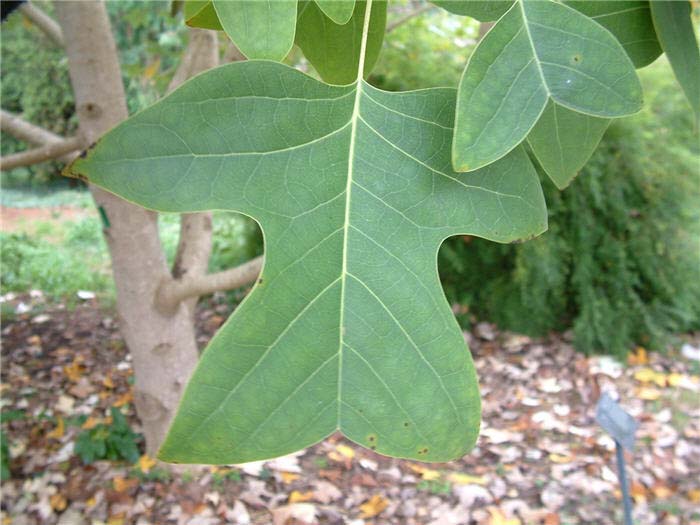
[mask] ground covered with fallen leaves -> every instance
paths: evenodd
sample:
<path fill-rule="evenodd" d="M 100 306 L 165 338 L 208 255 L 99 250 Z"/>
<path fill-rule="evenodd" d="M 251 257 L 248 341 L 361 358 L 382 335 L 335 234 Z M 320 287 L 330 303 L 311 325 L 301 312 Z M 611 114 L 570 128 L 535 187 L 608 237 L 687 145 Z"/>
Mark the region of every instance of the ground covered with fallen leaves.
<path fill-rule="evenodd" d="M 477 448 L 461 460 L 447 464 L 424 464 L 381 457 L 336 435 L 300 453 L 267 462 L 172 473 L 143 454 L 135 462 L 98 460 L 86 465 L 74 452 L 79 433 L 109 425 L 112 406 L 123 412 L 134 431 L 140 430 L 131 399 L 132 366 L 112 312 L 105 311 L 90 297 L 72 311 L 47 303 L 38 291 L 31 295 L 3 297 L 3 310 L 21 312 L 2 327 L 2 427 L 9 448 L 10 476 L 2 485 L 1 524 L 121 525 L 312 524 L 548 525 L 621 523 L 621 500 L 615 468 L 614 443 L 595 422 L 595 403 L 602 392 L 610 392 L 639 423 L 635 452 L 626 455 L 636 524 L 700 524 L 700 336 L 686 336 L 664 354 L 637 349 L 624 365 L 608 357 L 588 357 L 576 353 L 565 335 L 538 340 L 498 331 L 491 325 L 480 323 L 472 333 L 466 333 L 479 371 L 483 401 L 483 423 Z M 199 311 L 200 342 L 204 344 L 228 314 L 226 304 L 209 304 Z"/>

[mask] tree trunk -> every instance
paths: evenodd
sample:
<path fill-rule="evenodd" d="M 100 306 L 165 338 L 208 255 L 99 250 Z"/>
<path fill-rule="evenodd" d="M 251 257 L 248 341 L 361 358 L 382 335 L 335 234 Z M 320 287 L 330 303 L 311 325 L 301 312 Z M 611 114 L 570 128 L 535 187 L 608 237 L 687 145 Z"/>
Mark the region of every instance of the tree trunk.
<path fill-rule="evenodd" d="M 184 303 L 171 315 L 159 312 L 154 305 L 156 289 L 162 281 L 171 277 L 158 236 L 157 215 L 125 201 L 95 186 L 91 190 L 97 206 L 104 211 L 107 219 L 104 231 L 111 257 L 116 289 L 120 329 L 132 356 L 135 375 L 134 398 L 137 412 L 142 424 L 148 454 L 153 456 L 161 443 L 176 409 L 184 387 L 198 359 L 193 322 Z M 103 2 L 57 1 L 55 8 L 63 32 L 81 132 L 89 143 L 96 141 L 101 135 L 128 116 L 117 53 Z"/>

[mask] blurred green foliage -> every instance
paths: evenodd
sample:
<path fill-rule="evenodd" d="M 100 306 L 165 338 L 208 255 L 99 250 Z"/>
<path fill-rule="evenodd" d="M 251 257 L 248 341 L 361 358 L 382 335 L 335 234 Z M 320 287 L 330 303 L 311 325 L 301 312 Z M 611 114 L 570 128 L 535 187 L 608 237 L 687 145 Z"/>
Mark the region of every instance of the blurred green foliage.
<path fill-rule="evenodd" d="M 20 114 L 26 120 L 55 133 L 66 136 L 73 134 L 77 128 L 73 95 L 71 90 L 66 58 L 63 50 L 59 48 L 35 26 L 25 21 L 21 14 L 16 12 L 3 22 L 0 34 L 0 47 L 2 58 L 2 67 L 0 71 L 0 97 L 3 109 Z M 57 174 L 60 164 L 55 161 L 26 168 L 19 168 L 3 175 L 3 186 L 30 179 L 36 184 L 45 184 L 49 179 Z M 1 155 L 22 151 L 28 146 L 8 134 L 2 133 Z M 50 4 L 40 3 L 41 7 L 51 13 Z"/>
<path fill-rule="evenodd" d="M 129 112 L 131 114 L 152 104 L 164 94 L 171 79 L 174 74 L 187 43 L 187 27 L 183 24 L 181 16 L 170 16 L 170 1 L 119 0 L 106 2 L 115 39 L 119 53 Z"/>
<path fill-rule="evenodd" d="M 700 203 L 699 143 L 693 131 L 692 115 L 664 59 L 640 72 L 645 89 L 646 107 L 639 115 L 613 122 L 595 154 L 571 186 L 560 193 L 545 176 L 541 176 L 549 211 L 549 232 L 524 244 L 503 246 L 476 239 L 452 239 L 445 243 L 440 253 L 441 274 L 449 300 L 468 305 L 471 314 L 494 321 L 503 328 L 534 335 L 572 327 L 577 348 L 586 352 L 604 352 L 623 356 L 636 342 L 660 350 L 671 334 L 700 328 Z"/>
<path fill-rule="evenodd" d="M 66 300 L 70 306 L 76 301 L 76 294 L 80 289 L 95 292 L 101 299 L 103 304 L 108 305 L 114 301 L 114 286 L 110 275 L 109 257 L 102 233 L 102 225 L 96 214 L 72 220 L 62 220 L 61 211 L 55 211 L 54 220 L 33 221 L 19 224 L 15 233 L 0 232 L 0 243 L 2 247 L 2 272 L 0 276 L 0 293 L 15 292 L 26 292 L 32 289 L 40 289 L 55 300 Z M 253 220 L 239 214 L 221 211 L 213 214 L 213 250 L 210 262 L 210 271 L 215 272 L 238 265 L 262 253 L 262 238 L 258 226 Z M 19 206 L 27 203 L 33 207 L 46 207 L 64 204 L 64 197 L 57 201 L 56 197 L 65 193 L 72 194 L 73 201 L 89 203 L 89 195 L 85 192 L 69 192 L 47 193 L 43 199 L 26 191 L 11 191 L 18 201 L 11 201 L 8 195 L 4 195 L 3 205 Z M 173 263 L 179 236 L 179 214 L 160 214 L 159 227 L 162 242 L 169 264 Z"/>
<path fill-rule="evenodd" d="M 11 476 L 9 461 L 10 461 L 9 452 L 9 447 L 5 433 L 2 431 L 0 431 L 0 481 L 4 481 L 8 480 Z"/>
<path fill-rule="evenodd" d="M 479 23 L 469 18 L 453 15 L 436 6 L 396 26 L 386 34 L 383 48 L 374 70 L 369 79 L 372 84 L 382 89 L 393 91 L 439 87 L 456 87 L 460 76 L 478 36 Z M 399 22 L 417 8 L 411 3 L 392 3 L 389 13 L 388 27 Z"/>
<path fill-rule="evenodd" d="M 4 294 L 10 291 L 23 292 L 33 289 L 42 290 L 54 299 L 67 299 L 75 302 L 77 290 L 86 290 L 113 297 L 113 287 L 109 273 L 105 263 L 106 251 L 98 222 L 85 220 L 71 223 L 63 240 L 54 237 L 55 228 L 51 228 L 51 223 L 40 223 L 32 234 L 24 233 L 0 233 L 0 243 L 2 247 L 2 273 L 0 277 L 0 289 Z"/>
<path fill-rule="evenodd" d="M 27 121 L 64 136 L 71 136 L 77 128 L 77 120 L 65 53 L 32 24 L 26 21 L 18 11 L 3 22 L 0 34 L 0 48 L 2 59 L 0 95 L 3 109 L 19 114 Z M 155 1 L 119 0 L 106 3 L 119 53 L 129 112 L 133 113 L 156 101 L 165 91 L 187 42 L 187 30 L 180 17 L 170 17 L 170 1 Z M 54 185 L 76 185 L 75 181 L 60 180 L 59 172 L 62 165 L 58 162 L 48 162 L 3 173 L 3 187 Z M 3 132 L 1 150 L 3 155 L 25 150 L 28 145 Z M 53 10 L 50 2 L 36 2 L 42 9 L 52 15 Z"/>

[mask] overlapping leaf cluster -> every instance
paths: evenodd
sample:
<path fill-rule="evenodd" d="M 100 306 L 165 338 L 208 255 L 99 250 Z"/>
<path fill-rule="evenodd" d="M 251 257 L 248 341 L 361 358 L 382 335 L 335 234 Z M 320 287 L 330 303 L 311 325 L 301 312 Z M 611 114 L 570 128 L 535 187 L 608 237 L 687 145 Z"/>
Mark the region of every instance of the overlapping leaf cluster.
<path fill-rule="evenodd" d="M 544 199 L 527 147 L 559 186 L 565 186 L 594 149 L 609 120 L 638 111 L 642 96 L 633 66 L 651 62 L 660 51 L 649 4 L 640 0 L 621 11 L 617 2 L 505 1 L 444 1 L 435 3 L 460 14 L 498 21 L 471 56 L 458 90 L 444 88 L 394 94 L 377 90 L 364 80 L 377 58 L 384 37 L 386 1 L 322 0 L 228 1 L 187 1 L 184 13 L 189 24 L 223 30 L 250 60 L 206 72 L 110 132 L 84 157 L 73 163 L 69 171 L 136 203 L 155 210 L 186 212 L 214 209 L 236 210 L 257 219 L 265 235 L 266 262 L 257 285 L 208 346 L 190 383 L 160 456 L 165 460 L 206 463 L 233 463 L 269 457 L 302 448 L 338 430 L 354 441 L 388 455 L 435 461 L 457 458 L 470 449 L 478 433 L 480 408 L 477 382 L 471 358 L 438 282 L 436 252 L 445 237 L 464 233 L 506 243 L 540 234 L 547 227 Z M 326 84 L 272 60 L 283 60 L 295 42 Z"/>

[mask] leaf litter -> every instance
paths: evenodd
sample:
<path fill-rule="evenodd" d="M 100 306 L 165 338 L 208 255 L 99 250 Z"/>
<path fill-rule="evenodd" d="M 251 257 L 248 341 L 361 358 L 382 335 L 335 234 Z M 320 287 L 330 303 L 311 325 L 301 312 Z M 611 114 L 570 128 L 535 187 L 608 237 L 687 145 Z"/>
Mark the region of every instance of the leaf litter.
<path fill-rule="evenodd" d="M 615 469 L 613 441 L 594 423 L 595 404 L 601 392 L 611 393 L 640 423 L 634 452 L 626 455 L 636 524 L 699 525 L 700 519 L 700 372 L 692 349 L 699 348 L 700 334 L 685 336 L 679 345 L 663 354 L 637 347 L 624 364 L 605 356 L 588 357 L 575 352 L 566 333 L 538 340 L 502 331 L 482 322 L 474 334 L 466 333 L 480 377 L 483 405 L 482 431 L 476 449 L 457 463 L 427 464 L 384 457 L 353 444 L 338 434 L 302 452 L 269 461 L 250 464 L 169 471 L 143 452 L 135 463 L 101 460 L 85 466 L 73 451 L 78 433 L 110 422 L 110 407 L 118 406 L 135 432 L 141 430 L 133 406 L 131 362 L 113 319 L 92 305 L 81 304 L 72 312 L 42 304 L 42 297 L 18 296 L 10 302 L 30 306 L 2 327 L 2 429 L 8 444 L 11 478 L 3 482 L 1 524 L 121 525 L 312 524 L 520 525 L 613 524 L 621 523 L 621 497 Z M 216 327 L 206 320 L 226 314 L 227 305 L 213 303 L 197 312 L 200 342 L 205 343 Z M 48 319 L 33 323 L 35 309 Z"/>

